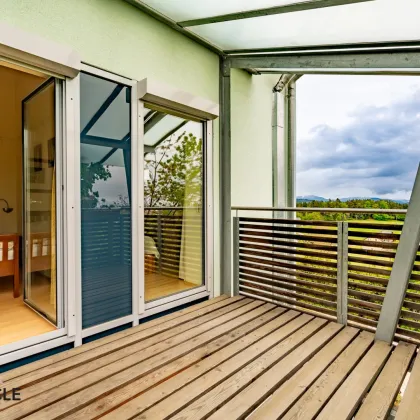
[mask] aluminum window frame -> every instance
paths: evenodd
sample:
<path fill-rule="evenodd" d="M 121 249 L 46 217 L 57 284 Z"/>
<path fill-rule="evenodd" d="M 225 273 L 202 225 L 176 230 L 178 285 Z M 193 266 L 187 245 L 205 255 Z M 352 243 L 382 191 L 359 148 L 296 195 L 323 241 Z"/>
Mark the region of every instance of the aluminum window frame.
<path fill-rule="evenodd" d="M 203 276 L 204 284 L 187 290 L 158 298 L 148 302 L 145 301 L 145 292 L 139 296 L 139 315 L 148 316 L 149 312 L 158 313 L 160 307 L 162 311 L 166 309 L 167 305 L 179 301 L 183 301 L 190 302 L 203 297 L 203 293 L 207 296 L 212 296 L 213 290 L 213 245 L 214 241 L 213 220 L 214 217 L 213 204 L 213 120 L 201 120 L 203 139 L 203 187 L 204 206 L 203 209 L 203 243 L 204 247 L 203 254 Z M 142 136 L 139 135 L 139 147 L 141 155 L 144 156 L 143 112 L 144 103 L 140 99 L 139 113 L 142 117 L 139 126 L 141 129 Z M 142 263 L 144 268 L 144 206 L 142 206 L 141 236 L 142 246 L 140 247 L 142 255 L 138 259 L 142 259 Z M 142 182 L 138 182 L 141 189 L 142 203 L 144 202 L 144 160 L 141 173 Z M 145 289 L 144 269 L 142 275 L 142 281 L 140 285 L 140 291 Z"/>
<path fill-rule="evenodd" d="M 78 96 L 78 76 L 71 78 L 54 74 L 41 68 L 35 68 L 40 72 L 54 77 L 60 81 L 56 86 L 55 96 L 56 100 L 55 107 L 56 138 L 57 142 L 56 147 L 57 176 L 56 195 L 57 204 L 56 208 L 57 232 L 56 242 L 57 248 L 56 252 L 57 258 L 57 300 L 61 300 L 56 307 L 61 311 L 61 325 L 56 330 L 0 346 L 0 366 L 40 352 L 66 344 L 72 343 L 77 340 L 77 313 L 76 306 L 77 296 L 75 292 L 77 285 L 77 260 L 73 257 L 77 248 L 77 234 L 74 228 L 77 224 L 75 220 L 77 203 L 73 192 L 79 183 L 75 183 L 74 174 L 74 166 L 66 163 L 75 158 L 73 151 L 74 146 L 77 142 L 77 136 L 74 131 L 79 117 L 75 117 L 75 103 Z M 21 62 L 13 64 L 26 68 L 30 67 Z M 60 314 L 56 314 L 60 319 Z"/>
<path fill-rule="evenodd" d="M 132 265 L 131 264 L 132 286 L 132 313 L 124 317 L 113 320 L 83 329 L 82 326 L 82 289 L 81 266 L 81 220 L 78 221 L 79 236 L 78 257 L 78 270 L 79 272 L 77 298 L 78 296 L 78 321 L 76 346 L 81 345 L 84 338 L 130 323 L 134 326 L 138 325 L 138 316 L 137 318 L 139 300 L 137 298 L 140 282 L 141 284 L 141 264 L 136 255 L 139 255 L 139 232 L 138 228 L 139 222 L 139 209 L 137 203 L 139 202 L 138 191 L 136 187 L 136 182 L 140 182 L 138 178 L 139 157 L 137 136 L 138 128 L 138 119 L 137 80 L 130 79 L 86 63 L 82 62 L 81 67 L 81 72 L 85 73 L 129 87 L 131 91 L 130 129 L 131 133 L 131 243 Z M 79 204 L 78 217 L 81 218 L 80 181 L 80 170 L 77 174 L 79 184 L 77 194 Z M 76 167 L 80 167 L 80 136 L 79 138 L 79 155 Z M 80 117 L 80 100 L 78 101 L 79 107 L 78 112 Z M 79 134 L 80 132 L 80 120 L 79 121 Z"/>
<path fill-rule="evenodd" d="M 213 187 L 213 120 L 219 116 L 219 105 L 208 100 L 188 93 L 159 82 L 143 79 L 138 86 L 138 98 L 139 102 L 138 111 L 138 136 L 139 152 L 144 159 L 144 106 L 156 107 L 163 112 L 201 123 L 203 136 L 203 154 L 204 168 L 203 181 L 204 187 L 203 238 L 203 272 L 204 284 L 185 291 L 160 298 L 146 303 L 144 293 L 139 293 L 139 314 L 141 318 L 177 305 L 176 301 L 181 304 L 205 297 L 213 296 L 214 267 L 214 210 Z M 144 266 L 144 161 L 143 159 L 140 174 L 140 180 L 138 186 L 141 190 L 138 194 L 142 201 L 138 203 L 142 213 L 139 230 L 142 255 L 137 256 Z M 140 285 L 140 291 L 144 290 L 144 269 L 141 274 L 142 278 Z"/>
<path fill-rule="evenodd" d="M 56 329 L 52 331 L 0 346 L 0 365 L 34 354 L 30 350 L 43 345 L 48 342 L 71 342 L 75 339 L 68 334 L 71 330 L 66 312 L 71 305 L 71 295 L 69 292 L 69 288 L 72 283 L 68 280 L 66 260 L 63 256 L 66 255 L 66 246 L 68 245 L 64 239 L 67 233 L 67 229 L 62 222 L 68 210 L 66 206 L 66 191 L 67 191 L 65 178 L 66 170 L 66 141 L 65 122 L 67 113 L 66 100 L 66 78 L 54 75 L 55 81 L 55 109 L 56 143 L 57 180 L 56 187 L 56 219 L 57 223 L 56 242 L 57 286 L 57 321 L 58 325 Z M 37 68 L 37 70 L 46 75 L 51 75 L 50 72 Z M 21 67 L 28 68 L 21 63 L 14 63 Z M 42 314 L 37 314 L 42 318 Z"/>

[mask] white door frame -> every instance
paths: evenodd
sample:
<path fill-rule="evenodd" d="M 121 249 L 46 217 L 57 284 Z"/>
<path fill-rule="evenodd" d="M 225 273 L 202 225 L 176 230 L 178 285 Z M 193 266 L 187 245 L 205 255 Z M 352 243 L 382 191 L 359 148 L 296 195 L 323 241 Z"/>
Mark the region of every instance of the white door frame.
<path fill-rule="evenodd" d="M 213 119 L 217 118 L 219 113 L 219 105 L 208 100 L 174 88 L 165 84 L 148 79 L 144 79 L 138 83 L 137 91 L 139 104 L 138 109 L 138 128 L 139 160 L 141 167 L 138 187 L 139 191 L 138 196 L 142 197 L 139 207 L 141 211 L 141 225 L 139 230 L 141 255 L 137 257 L 144 267 L 144 207 L 143 203 L 144 173 L 144 105 L 150 104 L 156 106 L 164 112 L 200 122 L 203 126 L 204 162 L 204 194 L 205 198 L 204 219 L 204 244 L 205 248 L 204 261 L 204 285 L 188 290 L 148 302 L 145 302 L 144 292 L 139 294 L 139 314 L 141 318 L 202 298 L 211 296 L 213 292 L 213 261 L 214 225 L 213 220 L 214 216 L 213 207 Z M 144 273 L 142 269 L 140 289 L 144 291 Z"/>
<path fill-rule="evenodd" d="M 57 254 L 58 263 L 62 260 L 62 271 L 57 270 L 57 284 L 63 282 L 57 289 L 57 296 L 62 299 L 61 305 L 64 309 L 65 326 L 54 331 L 6 345 L 0 347 L 0 366 L 7 363 L 59 346 L 74 342 L 77 334 L 77 264 L 77 214 L 79 197 L 76 190 L 80 187 L 79 172 L 74 165 L 67 165 L 66 162 L 74 162 L 78 155 L 77 145 L 79 141 L 79 122 L 78 104 L 79 82 L 78 74 L 80 70 L 81 63 L 79 55 L 71 49 L 31 33 L 26 32 L 0 21 L 0 60 L 8 63 L 19 68 L 34 70 L 63 80 L 62 95 L 56 109 L 57 127 L 60 132 L 57 136 L 57 141 L 61 141 L 57 148 L 57 166 L 61 173 L 61 182 L 57 175 L 57 185 L 60 181 L 61 195 L 61 209 L 57 209 L 61 217 L 65 222 L 60 233 L 57 238 L 57 245 L 62 247 Z M 78 178 L 76 182 L 76 170 Z"/>
<path fill-rule="evenodd" d="M 218 116 L 218 105 L 204 99 L 167 87 L 163 90 L 170 104 L 180 105 L 183 112 L 194 116 L 203 123 L 206 148 L 205 182 L 206 190 L 205 231 L 205 285 L 182 293 L 145 304 L 144 299 L 144 257 L 143 158 L 143 103 L 138 92 L 140 85 L 137 81 L 82 63 L 77 53 L 70 49 L 4 24 L 0 23 L 0 59 L 18 66 L 32 69 L 63 80 L 61 112 L 62 148 L 57 161 L 62 171 L 62 225 L 61 251 L 63 268 L 62 293 L 64 309 L 64 328 L 4 346 L 0 346 L 0 366 L 54 348 L 68 344 L 81 345 L 83 338 L 129 323 L 137 325 L 140 319 L 211 295 L 213 287 L 213 128 L 212 119 Z M 81 238 L 80 159 L 80 71 L 84 71 L 131 87 L 132 172 L 132 221 L 132 292 L 133 298 L 131 315 L 83 330 L 82 325 Z M 177 93 L 188 99 L 187 103 L 177 100 Z M 160 88 L 165 85 L 155 84 L 152 86 Z M 154 92 L 156 99 L 159 92 Z"/>
<path fill-rule="evenodd" d="M 78 299 L 77 308 L 79 324 L 76 330 L 79 333 L 75 342 L 75 346 L 81 345 L 84 338 L 130 323 L 134 326 L 139 324 L 139 319 L 136 315 L 139 311 L 138 302 L 139 284 L 141 284 L 142 269 L 143 265 L 141 261 L 133 257 L 140 254 L 139 249 L 143 249 L 139 242 L 139 229 L 141 225 L 138 203 L 143 201 L 138 198 L 139 191 L 135 181 L 138 176 L 138 170 L 140 163 L 138 160 L 139 154 L 137 150 L 138 146 L 137 138 L 136 134 L 138 130 L 138 120 L 137 81 L 118 75 L 88 64 L 82 63 L 81 67 L 81 71 L 118 83 L 131 88 L 131 180 L 131 223 L 132 245 L 132 313 L 126 316 L 84 329 L 82 327 L 82 290 L 81 267 L 81 222 L 80 217 L 81 213 L 80 202 L 80 171 L 76 173 L 79 190 L 76 192 L 79 202 L 79 210 L 78 211 L 79 219 L 77 223 L 78 228 L 79 242 L 77 259 L 79 272 L 78 277 L 79 289 L 77 292 Z M 80 166 L 80 135 L 78 138 L 78 161 Z M 77 112 L 80 119 L 80 106 Z M 78 133 L 80 133 L 80 121 L 79 124 L 79 129 Z M 78 102 L 80 105 L 80 98 Z"/>

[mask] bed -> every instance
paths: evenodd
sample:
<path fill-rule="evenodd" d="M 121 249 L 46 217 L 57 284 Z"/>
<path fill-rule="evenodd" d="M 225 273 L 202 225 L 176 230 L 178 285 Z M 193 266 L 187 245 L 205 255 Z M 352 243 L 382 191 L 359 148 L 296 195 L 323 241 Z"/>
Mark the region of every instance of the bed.
<path fill-rule="evenodd" d="M 15 234 L 0 234 L 0 277 L 13 276 L 13 294 L 14 298 L 18 298 L 20 295 L 20 280 L 19 257 L 19 235 Z"/>

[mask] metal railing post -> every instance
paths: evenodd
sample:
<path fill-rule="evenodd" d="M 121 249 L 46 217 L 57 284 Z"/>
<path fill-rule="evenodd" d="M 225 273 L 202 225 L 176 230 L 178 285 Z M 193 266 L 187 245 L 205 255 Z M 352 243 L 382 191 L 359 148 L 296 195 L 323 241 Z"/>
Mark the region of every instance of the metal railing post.
<path fill-rule="evenodd" d="M 233 224 L 232 228 L 233 240 L 232 260 L 233 268 L 233 288 L 232 286 L 233 295 L 239 295 L 239 237 L 239 224 L 240 218 L 237 216 L 233 218 Z"/>
<path fill-rule="evenodd" d="M 337 322 L 344 325 L 347 325 L 347 307 L 348 285 L 348 222 L 343 222 L 341 221 L 337 223 Z"/>
<path fill-rule="evenodd" d="M 420 166 L 417 173 L 401 235 L 387 287 L 383 304 L 379 319 L 375 338 L 392 344 L 399 319 L 406 292 L 411 276 L 414 263 L 419 248 L 420 236 Z"/>

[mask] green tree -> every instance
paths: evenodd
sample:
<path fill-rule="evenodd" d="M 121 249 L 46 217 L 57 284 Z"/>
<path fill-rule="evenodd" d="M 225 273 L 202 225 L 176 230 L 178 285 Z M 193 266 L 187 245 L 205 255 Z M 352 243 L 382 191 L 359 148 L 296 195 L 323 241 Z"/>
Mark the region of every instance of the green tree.
<path fill-rule="evenodd" d="M 200 207 L 202 199 L 202 173 L 203 167 L 202 140 L 190 133 L 185 132 L 178 136 L 172 135 L 165 140 L 152 152 L 146 154 L 145 159 L 145 168 L 149 175 L 149 179 L 146 179 L 144 189 L 144 203 L 145 207 L 183 207 L 186 201 L 192 206 L 196 205 Z"/>
<path fill-rule="evenodd" d="M 99 180 L 106 180 L 110 178 L 111 174 L 107 166 L 101 163 L 81 163 L 81 204 L 82 208 L 96 208 L 100 202 L 99 196 L 98 192 L 93 190 L 94 183 Z"/>

